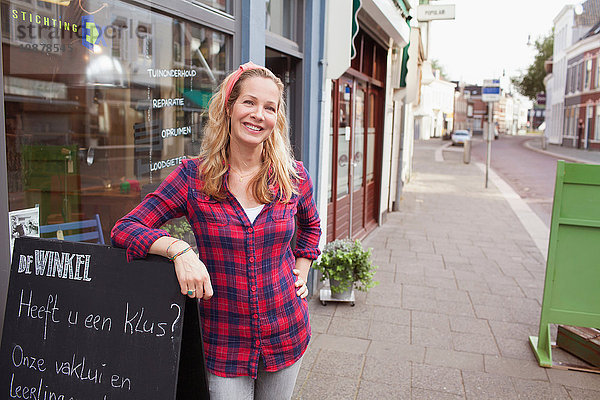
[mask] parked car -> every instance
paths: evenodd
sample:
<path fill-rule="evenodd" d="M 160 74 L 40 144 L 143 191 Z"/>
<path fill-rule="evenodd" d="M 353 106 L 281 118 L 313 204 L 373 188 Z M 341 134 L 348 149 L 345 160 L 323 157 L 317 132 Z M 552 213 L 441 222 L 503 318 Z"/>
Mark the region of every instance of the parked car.
<path fill-rule="evenodd" d="M 467 130 L 457 130 L 452 133 L 451 139 L 452 141 L 452 145 L 462 144 L 463 146 L 466 141 L 471 139 L 471 135 L 469 131 Z"/>

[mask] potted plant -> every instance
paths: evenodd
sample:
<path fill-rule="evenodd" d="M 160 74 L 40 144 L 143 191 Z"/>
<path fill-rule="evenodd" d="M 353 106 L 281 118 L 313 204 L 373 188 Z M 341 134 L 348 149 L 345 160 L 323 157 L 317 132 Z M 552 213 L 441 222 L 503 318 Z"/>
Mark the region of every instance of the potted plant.
<path fill-rule="evenodd" d="M 379 283 L 373 280 L 376 268 L 370 259 L 372 249 L 365 250 L 359 240 L 352 241 L 348 239 L 342 239 L 330 242 L 325 246 L 320 259 L 314 268 L 321 271 L 323 275 L 321 280 L 329 279 L 330 284 L 331 298 L 340 301 L 349 301 L 353 302 L 353 288 L 365 292 Z M 324 299 L 322 295 L 321 299 L 324 304 Z"/>

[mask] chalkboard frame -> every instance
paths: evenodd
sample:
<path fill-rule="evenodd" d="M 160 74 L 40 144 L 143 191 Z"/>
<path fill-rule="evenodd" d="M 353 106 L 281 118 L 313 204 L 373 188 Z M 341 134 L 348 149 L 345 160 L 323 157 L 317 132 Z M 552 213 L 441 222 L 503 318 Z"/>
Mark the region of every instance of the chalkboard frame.
<path fill-rule="evenodd" d="M 209 399 L 203 344 L 197 300 L 181 295 L 172 264 L 162 257 L 150 255 L 145 259 L 127 262 L 125 250 L 102 245 L 25 237 L 15 239 L 8 290 L 3 335 L 0 348 L 0 371 L 10 371 L 0 379 L 0 394 L 15 390 L 13 379 L 17 369 L 20 378 L 33 382 L 39 378 L 41 391 L 51 387 L 69 388 L 68 396 L 106 400 L 149 398 L 147 394 L 135 396 L 137 392 L 116 392 L 114 386 L 107 389 L 109 373 L 92 387 L 88 381 L 87 386 L 73 378 L 69 381 L 59 373 L 59 356 L 54 357 L 53 350 L 68 348 L 73 354 L 72 368 L 76 363 L 76 355 L 84 349 L 91 353 L 90 364 L 108 360 L 108 367 L 96 368 L 96 378 L 99 370 L 105 372 L 111 367 L 131 368 L 135 388 L 142 388 L 148 392 L 154 387 L 160 387 L 160 399 L 191 400 Z M 100 318 L 97 325 L 93 317 L 70 318 L 74 309 L 82 304 L 92 309 L 107 310 L 112 304 L 123 313 L 123 301 L 127 307 L 122 332 L 118 330 L 118 318 L 106 317 L 108 329 L 100 330 Z M 167 321 L 152 323 L 152 331 L 147 330 L 146 320 L 140 325 L 144 311 L 143 306 L 134 333 L 133 322 L 127 324 L 138 299 L 152 299 L 154 306 L 171 319 Z M 53 277 L 48 270 L 41 274 L 34 268 L 41 266 L 34 257 L 52 252 L 62 255 L 62 262 L 72 256 L 68 273 L 65 261 L 62 274 L 55 268 Z M 29 370 L 19 359 L 20 349 L 34 349 L 47 357 L 44 371 Z M 33 306 L 36 290 L 48 298 L 44 329 L 29 329 L 37 323 Z M 53 313 L 49 313 L 52 296 L 55 296 Z M 32 390 L 35 384 L 18 390 Z M 146 315 L 152 315 L 149 306 Z M 54 322 L 54 310 L 58 316 Z M 177 318 L 171 322 L 177 310 Z"/>

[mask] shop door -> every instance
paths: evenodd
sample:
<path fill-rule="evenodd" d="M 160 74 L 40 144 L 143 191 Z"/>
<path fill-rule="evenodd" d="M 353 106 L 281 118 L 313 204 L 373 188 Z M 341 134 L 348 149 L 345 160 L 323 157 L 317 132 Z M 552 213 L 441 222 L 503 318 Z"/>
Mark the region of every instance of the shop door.
<path fill-rule="evenodd" d="M 352 223 L 351 229 L 349 233 L 350 237 L 362 236 L 362 232 L 365 227 L 364 213 L 365 199 L 364 168 L 365 132 L 365 114 L 366 86 L 361 83 L 355 83 L 356 87 L 354 102 L 355 106 L 352 142 L 351 174 L 352 188 L 352 207 L 350 211 Z"/>
<path fill-rule="evenodd" d="M 375 171 L 379 126 L 378 121 L 381 114 L 378 109 L 379 99 L 377 90 L 369 88 L 368 84 L 348 77 L 341 77 L 334 85 L 332 91 L 332 114 L 330 134 L 330 145 L 332 160 L 332 172 L 330 176 L 328 214 L 328 241 L 349 237 L 354 238 L 364 237 L 376 224 L 378 197 Z"/>

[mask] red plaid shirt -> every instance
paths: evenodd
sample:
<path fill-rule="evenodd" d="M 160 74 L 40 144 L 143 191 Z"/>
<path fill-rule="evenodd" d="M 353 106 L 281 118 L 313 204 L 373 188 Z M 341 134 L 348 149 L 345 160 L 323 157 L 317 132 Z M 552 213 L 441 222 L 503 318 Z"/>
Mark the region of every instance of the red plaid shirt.
<path fill-rule="evenodd" d="M 298 161 L 298 169 L 301 179 L 298 183 L 299 195 L 294 195 L 288 205 L 276 200 L 264 206 L 254 223 L 250 222 L 239 202 L 227 189 L 227 198 L 220 202 L 205 195 L 201 190 L 202 185 L 197 160 L 186 160 L 166 178 L 155 192 L 148 195 L 134 210 L 118 221 L 112 231 L 112 245 L 126 248 L 128 260 L 145 257 L 153 242 L 169 233 L 158 228 L 170 219 L 186 216 L 194 232 L 200 257 L 207 267 L 215 294 L 209 301 L 199 300 L 207 369 L 212 373 L 224 377 L 247 376 L 256 377 L 260 356 L 264 357 L 266 371 L 277 371 L 293 364 L 303 355 L 310 338 L 310 329 L 307 301 L 297 296 L 294 284 L 296 278 L 292 271 L 297 257 L 315 259 L 319 256 L 320 221 L 313 197 L 312 181 L 302 163 Z M 294 216 L 298 216 L 296 248 L 292 250 L 290 244 L 296 226 Z"/>

